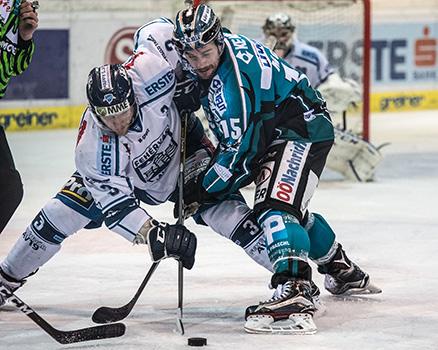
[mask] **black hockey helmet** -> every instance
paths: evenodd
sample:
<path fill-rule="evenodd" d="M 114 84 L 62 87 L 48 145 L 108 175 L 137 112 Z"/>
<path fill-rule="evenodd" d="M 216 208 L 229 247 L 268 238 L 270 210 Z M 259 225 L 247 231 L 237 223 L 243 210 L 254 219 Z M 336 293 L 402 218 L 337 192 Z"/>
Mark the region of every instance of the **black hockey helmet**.
<path fill-rule="evenodd" d="M 135 98 L 131 79 L 128 75 L 126 69 L 120 64 L 106 64 L 90 70 L 86 90 L 88 100 L 90 108 L 98 119 L 113 115 L 117 115 L 126 111 L 135 104 Z"/>
<path fill-rule="evenodd" d="M 210 7 L 204 4 L 202 4 L 196 7 L 192 7 L 179 11 L 176 16 L 173 35 L 173 40 L 178 50 L 182 53 L 188 50 L 197 49 L 201 48 L 214 40 L 221 52 L 224 44 L 224 39 L 222 27 L 219 18 Z"/>

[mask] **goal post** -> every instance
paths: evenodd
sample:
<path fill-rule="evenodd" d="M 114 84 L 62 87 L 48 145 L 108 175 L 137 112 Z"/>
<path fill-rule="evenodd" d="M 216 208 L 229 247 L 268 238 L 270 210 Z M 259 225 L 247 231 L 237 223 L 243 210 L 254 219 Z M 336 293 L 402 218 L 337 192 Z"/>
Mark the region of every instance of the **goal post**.
<path fill-rule="evenodd" d="M 235 33 L 242 34 L 257 40 L 263 40 L 262 27 L 267 17 L 273 13 L 284 12 L 291 16 L 293 23 L 296 27 L 296 34 L 299 40 L 320 49 L 341 77 L 354 80 L 359 84 L 362 95 L 362 102 L 354 109 L 347 111 L 347 127 L 368 140 L 370 136 L 370 68 L 371 34 L 371 7 L 370 0 L 273 0 L 269 1 L 261 0 L 219 0 L 199 1 L 195 3 L 206 3 L 210 5 L 221 19 L 223 25 Z M 343 119 L 341 113 L 332 116 L 335 124 L 343 124 Z"/>

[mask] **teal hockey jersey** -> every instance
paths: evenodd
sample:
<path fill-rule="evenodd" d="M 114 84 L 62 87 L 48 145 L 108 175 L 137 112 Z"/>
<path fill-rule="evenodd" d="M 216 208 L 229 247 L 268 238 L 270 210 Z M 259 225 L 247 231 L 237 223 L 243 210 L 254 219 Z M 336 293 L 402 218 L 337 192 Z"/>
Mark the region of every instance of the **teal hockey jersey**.
<path fill-rule="evenodd" d="M 325 101 L 319 92 L 311 87 L 307 77 L 260 43 L 240 35 L 226 34 L 224 51 L 218 68 L 207 89 L 201 98 L 201 102 L 212 130 L 219 142 L 218 149 L 212 163 L 203 180 L 203 187 L 209 193 L 221 198 L 250 183 L 256 175 L 259 161 L 270 144 L 276 139 L 298 140 L 315 143 L 334 139 L 333 126 L 325 106 Z"/>

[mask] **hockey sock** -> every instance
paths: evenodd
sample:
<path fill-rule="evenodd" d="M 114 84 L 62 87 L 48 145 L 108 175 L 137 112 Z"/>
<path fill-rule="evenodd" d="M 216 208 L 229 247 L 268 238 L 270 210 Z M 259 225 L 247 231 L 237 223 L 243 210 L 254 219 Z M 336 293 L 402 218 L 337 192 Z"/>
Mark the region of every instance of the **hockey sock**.
<path fill-rule="evenodd" d="M 310 213 L 309 218 L 305 226 L 310 240 L 310 246 L 309 257 L 313 260 L 317 260 L 327 255 L 332 247 L 335 240 L 335 234 L 329 225 L 321 215 L 316 213 Z"/>
<path fill-rule="evenodd" d="M 264 214 L 259 218 L 260 224 L 264 230 L 269 257 L 276 273 L 287 272 L 292 276 L 300 277 L 300 260 L 306 264 L 308 252 L 310 248 L 310 241 L 307 233 L 295 217 L 287 213 L 280 211 L 271 210 Z"/>

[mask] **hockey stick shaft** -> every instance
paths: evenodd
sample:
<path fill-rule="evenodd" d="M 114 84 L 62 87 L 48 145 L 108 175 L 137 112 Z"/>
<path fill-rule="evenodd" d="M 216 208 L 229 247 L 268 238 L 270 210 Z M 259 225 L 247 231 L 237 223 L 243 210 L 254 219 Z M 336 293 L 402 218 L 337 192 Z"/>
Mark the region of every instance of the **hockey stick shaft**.
<path fill-rule="evenodd" d="M 128 316 L 132 310 L 143 291 L 150 279 L 152 275 L 158 266 L 159 265 L 159 261 L 153 263 L 146 275 L 134 296 L 126 305 L 117 308 L 107 307 L 104 306 L 99 308 L 93 313 L 92 318 L 93 322 L 98 323 L 105 323 L 116 322 L 122 320 Z"/>
<path fill-rule="evenodd" d="M 178 212 L 178 224 L 184 225 L 184 173 L 185 169 L 186 147 L 187 122 L 190 112 L 186 111 L 181 111 L 181 134 L 180 141 L 181 139 L 180 152 L 180 170 L 178 180 L 179 195 L 178 198 L 179 203 L 178 204 L 179 211 Z M 183 335 L 185 334 L 184 327 L 182 320 L 183 316 L 183 265 L 181 261 L 178 261 L 178 300 L 177 321 L 177 328 L 180 334 Z"/>
<path fill-rule="evenodd" d="M 63 344 L 67 344 L 93 340 L 112 338 L 122 336 L 125 332 L 126 328 L 124 324 L 118 323 L 108 325 L 96 326 L 70 331 L 64 331 L 56 329 L 52 326 L 38 314 L 27 304 L 5 287 L 0 285 L 0 294 L 4 297 L 18 309 L 25 314 L 50 336 L 59 343 Z"/>

